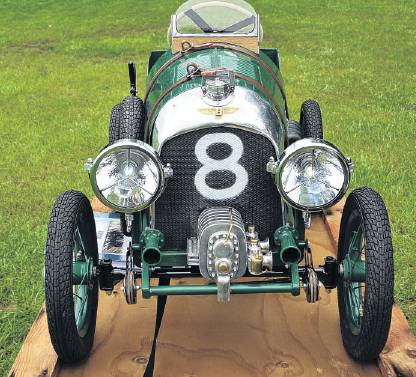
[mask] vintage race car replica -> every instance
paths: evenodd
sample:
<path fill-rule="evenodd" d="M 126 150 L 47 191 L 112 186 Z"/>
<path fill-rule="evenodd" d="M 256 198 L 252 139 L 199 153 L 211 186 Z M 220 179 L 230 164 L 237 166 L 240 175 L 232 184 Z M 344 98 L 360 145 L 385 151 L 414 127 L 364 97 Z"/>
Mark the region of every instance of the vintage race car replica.
<path fill-rule="evenodd" d="M 319 301 L 321 286 L 328 290 L 337 288 L 341 334 L 346 349 L 353 358 L 364 361 L 376 358 L 384 347 L 389 331 L 393 299 L 393 253 L 388 215 L 382 199 L 374 190 L 364 187 L 353 190 L 347 198 L 342 218 L 337 259 L 330 256 L 313 264 L 312 251 L 304 230 L 311 226 L 311 215 L 329 208 L 341 200 L 349 187 L 353 164 L 337 147 L 325 140 L 320 109 L 316 100 L 306 100 L 301 107 L 299 122 L 290 119 L 277 49 L 260 48 L 263 32 L 259 17 L 251 6 L 242 0 L 205 1 L 191 0 L 182 5 L 172 17 L 168 34 L 169 50 L 150 52 L 146 92 L 143 101 L 136 96 L 136 72 L 134 63 L 129 63 L 130 95 L 114 107 L 111 113 L 108 144 L 95 158 L 87 161 L 86 166 L 95 196 L 106 206 L 120 214 L 122 231 L 126 237 L 131 237 L 124 265 L 116 268 L 111 260 L 100 258 L 98 253 L 96 227 L 90 201 L 80 192 L 68 191 L 58 198 L 53 208 L 48 231 L 45 262 L 46 308 L 51 339 L 59 358 L 65 362 L 75 362 L 87 357 L 93 344 L 99 289 L 110 292 L 121 280 L 127 304 L 136 304 L 138 292 L 146 299 L 153 296 L 186 295 L 216 295 L 219 303 L 226 303 L 236 294 L 289 293 L 295 296 L 304 291 L 308 303 Z M 169 285 L 170 277 L 204 278 L 204 283 Z"/>

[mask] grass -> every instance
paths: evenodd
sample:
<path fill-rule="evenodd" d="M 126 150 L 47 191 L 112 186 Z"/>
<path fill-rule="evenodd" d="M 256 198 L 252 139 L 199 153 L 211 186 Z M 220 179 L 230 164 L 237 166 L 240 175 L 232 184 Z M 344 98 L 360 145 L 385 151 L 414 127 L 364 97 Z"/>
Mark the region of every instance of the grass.
<path fill-rule="evenodd" d="M 128 93 L 128 84 L 126 61 L 133 58 L 138 64 L 138 85 L 143 95 L 147 56 L 151 49 L 165 48 L 169 17 L 180 1 L 67 1 L 3 0 L 0 5 L 0 283 L 0 375 L 6 374 L 43 300 L 42 274 L 43 254 L 49 211 L 57 195 L 71 187 L 92 195 L 88 179 L 82 168 L 85 158 L 92 156 L 106 143 L 108 118 L 111 107 Z M 290 108 L 295 119 L 302 101 L 310 97 L 317 99 L 322 107 L 327 138 L 351 156 L 357 167 L 353 186 L 368 185 L 381 192 L 389 209 L 394 238 L 396 271 L 395 280 L 396 298 L 409 318 L 412 328 L 416 331 L 416 287 L 414 278 L 416 271 L 415 211 L 416 195 L 416 62 L 414 54 L 416 46 L 415 1 L 296 1 L 252 0 L 261 16 L 265 35 L 264 46 L 275 46 L 280 49 Z"/>

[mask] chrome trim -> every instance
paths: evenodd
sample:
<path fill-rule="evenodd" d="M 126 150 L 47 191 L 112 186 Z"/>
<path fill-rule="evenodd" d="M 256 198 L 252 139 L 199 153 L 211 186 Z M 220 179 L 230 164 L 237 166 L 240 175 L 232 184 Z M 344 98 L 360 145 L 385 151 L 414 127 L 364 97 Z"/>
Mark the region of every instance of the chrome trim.
<path fill-rule="evenodd" d="M 338 148 L 331 143 L 320 139 L 304 138 L 292 144 L 287 148 L 284 151 L 277 162 L 271 161 L 270 160 L 266 167 L 267 171 L 275 175 L 275 179 L 278 190 L 283 200 L 289 205 L 300 210 L 310 212 L 318 212 L 330 207 L 337 203 L 344 195 L 348 188 L 350 182 L 352 169 L 351 168 L 352 164 L 342 153 Z M 337 157 L 341 163 L 344 174 L 344 182 L 337 196 L 331 201 L 322 206 L 310 207 L 306 207 L 294 202 L 286 196 L 284 191 L 281 187 L 281 177 L 283 169 L 289 160 L 301 153 L 311 148 L 316 149 L 322 149 L 327 151 Z"/>
<path fill-rule="evenodd" d="M 148 207 L 157 200 L 164 190 L 166 186 L 166 180 L 171 174 L 171 168 L 167 167 L 167 170 L 162 164 L 156 151 L 149 145 L 140 140 L 130 139 L 122 139 L 103 149 L 94 160 L 89 171 L 89 175 L 92 188 L 95 194 L 101 202 L 113 210 L 125 213 L 134 213 L 143 210 Z M 159 170 L 160 182 L 159 189 L 149 203 L 143 206 L 132 208 L 128 208 L 117 206 L 110 202 L 103 196 L 98 188 L 96 180 L 96 172 L 99 165 L 102 160 L 109 155 L 120 150 L 127 149 L 125 148 L 138 149 L 145 153 L 155 163 Z"/>
<path fill-rule="evenodd" d="M 171 99 L 162 107 L 154 123 L 152 131 L 152 145 L 159 153 L 166 142 L 174 137 L 197 130 L 213 127 L 236 128 L 259 134 L 268 138 L 273 145 L 277 157 L 283 152 L 285 130 L 272 106 L 258 94 L 252 90 L 240 87 L 235 88 L 234 98 L 228 105 L 220 108 L 208 105 L 204 102 L 201 87 L 186 91 Z"/>

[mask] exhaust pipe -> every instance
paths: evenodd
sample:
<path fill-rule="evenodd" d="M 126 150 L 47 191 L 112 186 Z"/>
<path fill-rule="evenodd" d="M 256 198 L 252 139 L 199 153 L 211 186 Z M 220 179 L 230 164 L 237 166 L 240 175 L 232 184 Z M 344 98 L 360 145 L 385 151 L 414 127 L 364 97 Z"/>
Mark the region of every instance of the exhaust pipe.
<path fill-rule="evenodd" d="M 301 251 L 298 246 L 295 240 L 295 230 L 287 226 L 284 226 L 278 229 L 277 229 L 274 235 L 275 244 L 280 248 L 279 257 L 281 262 L 286 265 L 297 264 L 301 261 L 303 256 Z"/>
<path fill-rule="evenodd" d="M 164 240 L 163 235 L 160 231 L 153 229 L 148 229 L 143 232 L 141 239 L 142 243 L 143 241 L 144 248 L 142 252 L 142 260 L 146 263 L 153 266 L 158 265 L 160 262 L 162 257 L 160 248 L 163 246 Z"/>

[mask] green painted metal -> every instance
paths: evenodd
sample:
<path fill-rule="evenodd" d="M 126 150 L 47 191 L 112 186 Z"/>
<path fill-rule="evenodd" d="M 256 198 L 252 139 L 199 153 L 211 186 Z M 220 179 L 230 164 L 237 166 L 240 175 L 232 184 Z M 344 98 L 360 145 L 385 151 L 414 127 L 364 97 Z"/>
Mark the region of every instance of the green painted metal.
<path fill-rule="evenodd" d="M 151 265 L 158 265 L 160 261 L 161 255 L 161 249 L 164 243 L 164 236 L 159 230 L 146 227 L 142 233 L 140 239 L 140 243 L 142 247 L 142 252 L 141 256 L 143 261 L 145 261 Z"/>
<path fill-rule="evenodd" d="M 187 252 L 185 251 L 162 251 L 161 254 L 161 258 L 159 263 L 158 266 L 165 267 L 186 266 L 187 264 Z"/>
<path fill-rule="evenodd" d="M 147 299 L 151 297 L 152 296 L 151 292 L 150 279 L 150 271 L 149 266 L 147 263 L 143 262 L 141 264 L 142 270 L 141 283 L 142 297 Z"/>
<path fill-rule="evenodd" d="M 150 295 L 153 296 L 180 295 L 210 295 L 217 294 L 217 286 L 213 284 L 207 285 L 187 285 L 165 286 L 156 286 L 150 288 Z M 235 294 L 271 293 L 292 293 L 293 288 L 291 283 L 263 283 L 259 282 L 258 284 L 236 283 L 231 285 L 231 293 Z"/>
<path fill-rule="evenodd" d="M 187 75 L 187 67 L 189 63 L 197 64 L 201 69 L 226 68 L 249 77 L 259 83 L 274 96 L 274 100 L 279 106 L 283 113 L 285 112 L 285 102 L 278 86 L 272 78 L 269 72 L 259 65 L 252 59 L 238 52 L 229 50 L 222 48 L 213 48 L 204 50 L 196 51 L 186 54 L 178 60 L 159 77 L 149 94 L 146 103 L 146 108 L 147 114 L 150 114 L 155 104 L 162 92 Z M 188 81 L 172 91 L 160 104 L 158 110 L 162 108 L 164 104 L 172 98 L 188 90 L 201 86 L 201 78 L 197 78 Z M 167 51 L 157 59 L 152 66 L 148 75 L 148 84 L 161 66 L 165 63 L 173 56 L 171 51 Z M 283 85 L 283 78 L 278 68 L 269 57 L 270 52 L 260 51 L 259 56 L 265 63 L 271 67 L 275 75 Z M 236 86 L 248 88 L 256 92 L 274 107 L 267 96 L 253 85 L 243 80 L 237 79 Z M 276 119 L 276 123 L 280 122 Z"/>
<path fill-rule="evenodd" d="M 215 284 L 201 285 L 186 285 L 164 286 L 150 286 L 150 280 L 149 265 L 142 263 L 142 294 L 143 298 L 149 298 L 153 296 L 182 295 L 206 295 L 217 294 L 217 287 Z M 260 281 L 257 283 L 235 283 L 231 284 L 231 293 L 234 294 L 272 293 L 290 293 L 295 296 L 300 295 L 300 283 L 298 265 L 293 263 L 290 267 L 291 282 L 274 283 L 268 283 Z"/>
<path fill-rule="evenodd" d="M 357 231 L 351 232 L 351 239 L 346 241 L 349 246 L 347 253 L 341 263 L 341 274 L 343 281 L 345 293 L 344 296 L 344 301 L 347 309 L 346 312 L 349 326 L 351 331 L 354 335 L 358 335 L 361 329 L 362 321 L 362 316 L 364 304 L 365 286 L 365 262 L 362 258 L 362 252 L 363 236 L 362 225 L 360 225 Z"/>
<path fill-rule="evenodd" d="M 340 275 L 344 281 L 353 282 L 365 282 L 366 275 L 365 268 L 365 261 L 357 260 L 352 260 L 350 256 L 351 255 L 347 255 L 343 261 L 341 262 Z"/>
<path fill-rule="evenodd" d="M 89 328 L 93 312 L 92 311 L 91 298 L 90 294 L 92 286 L 93 272 L 93 260 L 88 250 L 85 246 L 78 228 L 77 227 L 75 234 L 73 252 L 72 275 L 73 292 L 74 308 L 75 320 L 78 332 L 81 337 L 85 336 Z"/>
<path fill-rule="evenodd" d="M 92 271 L 92 262 L 90 258 L 86 258 L 85 260 L 78 260 L 73 262 L 72 271 L 72 277 L 73 285 L 84 285 L 88 284 L 91 277 Z"/>
<path fill-rule="evenodd" d="M 141 258 L 150 266 L 168 267 L 181 266 L 187 266 L 187 251 L 167 250 L 162 250 L 164 242 L 164 236 L 159 230 L 147 228 L 142 233 L 140 239 L 140 247 L 142 251 Z M 153 255 L 154 256 L 153 261 L 149 261 Z"/>
<path fill-rule="evenodd" d="M 284 257 L 290 255 L 291 256 L 290 263 L 299 263 L 303 256 L 302 248 L 300 250 L 296 241 L 297 235 L 295 229 L 289 226 L 285 225 L 277 229 L 274 234 L 274 240 L 275 244 L 279 249 L 279 257 L 282 263 L 287 263 Z"/>
<path fill-rule="evenodd" d="M 289 266 L 291 276 L 292 292 L 291 290 L 292 295 L 296 296 L 300 295 L 300 286 L 299 271 L 298 264 L 294 263 Z"/>

